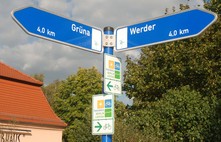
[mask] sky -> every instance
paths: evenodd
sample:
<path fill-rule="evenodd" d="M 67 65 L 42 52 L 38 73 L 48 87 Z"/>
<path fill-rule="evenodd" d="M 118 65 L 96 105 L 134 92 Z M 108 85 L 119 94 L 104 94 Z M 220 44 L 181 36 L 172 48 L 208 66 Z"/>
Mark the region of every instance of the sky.
<path fill-rule="evenodd" d="M 76 73 L 79 68 L 90 68 L 94 66 L 102 73 L 103 59 L 102 54 L 97 54 L 83 50 L 42 39 L 26 34 L 11 17 L 11 10 L 23 8 L 28 6 L 32 6 L 41 8 L 58 15 L 63 16 L 69 19 L 95 27 L 102 29 L 107 26 L 111 26 L 115 28 L 140 22 L 141 21 L 147 21 L 154 18 L 163 16 L 167 7 L 171 13 L 174 5 L 178 13 L 179 9 L 179 4 L 188 4 L 192 7 L 197 7 L 197 5 L 203 5 L 203 0 L 197 0 L 153 0 L 150 1 L 146 0 L 52 0 L 54 1 L 48 0 L 0 0 L 0 61 L 20 71 L 30 75 L 41 73 L 45 75 L 45 83 L 46 85 L 57 79 L 62 80 L 66 79 L 70 75 Z M 139 49 L 116 53 L 114 55 L 122 59 L 123 71 L 126 65 L 125 60 L 127 54 L 133 58 L 139 57 Z"/>

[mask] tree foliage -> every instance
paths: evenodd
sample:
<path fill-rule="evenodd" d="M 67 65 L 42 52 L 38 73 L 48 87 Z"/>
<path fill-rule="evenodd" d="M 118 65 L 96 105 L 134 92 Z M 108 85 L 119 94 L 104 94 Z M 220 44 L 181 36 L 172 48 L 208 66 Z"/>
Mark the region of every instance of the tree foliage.
<path fill-rule="evenodd" d="M 61 118 L 68 124 L 68 126 L 65 130 L 64 135 L 64 141 L 73 142 L 98 141 L 98 137 L 94 136 L 91 135 L 91 125 L 92 95 L 99 94 L 100 94 L 102 90 L 102 86 L 101 75 L 94 67 L 91 69 L 84 69 L 80 68 L 77 73 L 77 74 L 69 76 L 60 86 L 58 90 L 58 92 L 55 96 L 54 100 L 53 107 L 55 111 L 59 116 Z"/>
<path fill-rule="evenodd" d="M 196 37 L 188 39 L 142 48 L 141 51 L 140 57 L 136 59 L 132 59 L 128 56 L 126 61 L 127 63 L 124 79 L 124 87 L 129 98 L 134 98 L 134 103 L 128 114 L 129 115 L 128 124 L 134 124 L 134 127 L 144 132 L 144 135 L 150 135 L 154 134 L 159 138 L 170 141 L 221 141 L 220 133 L 221 129 L 220 125 L 221 121 L 220 113 L 221 85 L 221 26 L 220 15 L 218 15 L 218 20 L 210 27 L 200 35 Z M 220 14 L 220 4 L 219 0 L 214 0 L 206 4 L 206 7 Z"/>
<path fill-rule="evenodd" d="M 204 0 L 205 4 L 205 8 L 210 9 L 212 11 L 216 12 L 217 14 L 221 14 L 221 0 Z"/>
<path fill-rule="evenodd" d="M 54 81 L 48 85 L 43 87 L 42 89 L 47 99 L 51 106 L 52 105 L 53 105 L 54 100 L 54 96 L 57 92 L 58 93 L 59 86 L 62 84 L 62 81 L 58 80 L 56 80 Z"/>
<path fill-rule="evenodd" d="M 176 88 L 182 86 L 188 85 L 192 88 L 200 92 L 204 95 L 215 95 L 220 97 L 221 93 L 221 90 L 219 86 L 221 86 L 221 47 L 221 31 L 219 30 L 221 26 L 220 17 L 217 22 L 213 25 L 201 35 L 197 37 L 169 43 L 152 46 L 148 48 L 142 48 L 140 58 L 135 60 L 131 60 L 128 56 L 127 61 L 127 69 L 125 73 L 125 77 L 124 81 L 126 90 L 129 97 L 135 97 L 139 101 L 143 102 L 148 101 L 152 101 L 161 98 L 162 94 L 166 92 L 166 90 Z"/>
<path fill-rule="evenodd" d="M 204 97 L 198 92 L 191 90 L 189 86 L 184 86 L 179 89 L 175 89 L 169 90 L 164 94 L 160 100 L 150 103 L 146 107 L 145 109 L 140 109 L 135 111 L 131 111 L 129 115 L 128 123 L 133 123 L 135 128 L 137 128 L 142 131 L 146 136 L 155 134 L 155 137 L 161 138 L 165 140 L 172 141 L 184 141 L 188 142 L 193 141 L 221 141 L 220 132 L 221 132 L 220 121 L 221 119 L 219 113 L 215 110 L 219 108 L 219 104 L 215 97 Z"/>
<path fill-rule="evenodd" d="M 36 74 L 30 75 L 37 80 L 40 80 L 38 81 L 44 82 L 45 76 L 44 74 L 40 73 L 41 74 Z"/>

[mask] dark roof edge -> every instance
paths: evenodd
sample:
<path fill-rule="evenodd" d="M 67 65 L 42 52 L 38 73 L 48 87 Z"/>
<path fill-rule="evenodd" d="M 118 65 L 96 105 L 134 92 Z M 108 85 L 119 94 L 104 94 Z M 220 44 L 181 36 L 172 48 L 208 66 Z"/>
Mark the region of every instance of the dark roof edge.
<path fill-rule="evenodd" d="M 2 79 L 16 82 L 25 84 L 32 85 L 40 87 L 44 84 L 42 82 L 40 83 L 36 83 L 22 80 L 9 77 L 3 76 L 0 75 L 0 79 Z M 39 80 L 39 82 L 40 82 L 40 81 Z"/>
<path fill-rule="evenodd" d="M 8 120 L 0 119 L 1 124 L 2 123 L 5 123 L 15 125 L 20 125 L 33 126 L 40 127 L 53 128 L 64 129 L 68 126 L 67 125 L 65 122 L 64 125 L 52 124 L 47 124 L 34 122 L 30 122 L 16 121 L 14 124 L 13 120 Z"/>
<path fill-rule="evenodd" d="M 18 80 L 31 83 L 32 84 L 38 84 L 40 86 L 44 85 L 42 84 L 44 83 L 40 81 L 22 72 L 4 63 L 0 61 L 0 65 L 1 64 L 6 67 L 15 72 L 17 72 L 17 73 L 22 75 L 32 80 L 33 81 L 28 80 L 30 81 L 26 81 L 21 79 L 16 79 L 14 80 Z M 13 77 L 8 77 L 7 75 L 5 76 L 0 73 L 0 78 L 1 76 L 4 77 L 14 79 Z"/>

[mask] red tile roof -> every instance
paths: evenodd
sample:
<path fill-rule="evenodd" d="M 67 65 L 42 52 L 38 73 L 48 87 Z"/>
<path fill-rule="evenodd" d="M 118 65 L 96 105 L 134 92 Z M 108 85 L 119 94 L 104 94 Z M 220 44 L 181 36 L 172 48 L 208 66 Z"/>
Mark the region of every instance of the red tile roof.
<path fill-rule="evenodd" d="M 43 85 L 43 83 L 23 73 L 1 62 L 0 63 L 0 78 L 2 77 L 6 78 L 10 78 L 10 79 L 22 81 L 27 83 L 31 83 L 36 85 L 41 86 Z"/>
<path fill-rule="evenodd" d="M 53 111 L 47 101 L 39 85 L 43 83 L 34 79 L 8 66 L 0 62 L 0 121 L 15 121 L 16 123 L 40 125 L 54 127 L 59 127 L 64 128 L 66 125 Z M 27 83 L 31 83 L 32 84 L 27 84 Z"/>

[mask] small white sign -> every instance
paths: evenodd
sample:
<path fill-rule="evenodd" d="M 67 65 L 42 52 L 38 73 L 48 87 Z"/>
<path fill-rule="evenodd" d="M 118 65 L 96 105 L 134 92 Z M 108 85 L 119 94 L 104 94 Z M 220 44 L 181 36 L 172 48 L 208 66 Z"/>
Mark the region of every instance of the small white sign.
<path fill-rule="evenodd" d="M 98 94 L 100 95 L 93 95 L 92 100 L 92 134 L 94 135 L 98 135 L 113 134 L 114 132 L 114 95 Z"/>
<path fill-rule="evenodd" d="M 101 44 L 102 35 L 100 31 L 96 29 L 92 28 L 92 49 L 96 50 L 97 51 L 103 51 L 99 48 L 103 46 L 101 46 L 102 42 Z"/>
<path fill-rule="evenodd" d="M 122 87 L 121 82 L 122 78 L 121 67 L 121 60 L 118 58 L 114 56 L 106 54 L 104 54 L 104 92 L 108 94 L 122 94 Z"/>
<path fill-rule="evenodd" d="M 122 82 L 113 80 L 106 79 L 105 78 L 104 87 L 105 85 L 104 90 L 105 93 L 114 94 L 121 94 L 122 90 L 121 83 Z"/>
<path fill-rule="evenodd" d="M 127 46 L 128 40 L 127 42 L 128 36 L 127 38 L 128 32 L 128 28 L 121 28 L 123 29 L 118 29 L 117 31 L 117 35 L 116 33 L 117 37 L 116 40 L 117 38 L 117 45 L 118 49 L 122 49 L 127 48 Z"/>
<path fill-rule="evenodd" d="M 108 119 L 113 119 L 114 117 L 114 96 L 112 95 L 107 95 L 101 94 L 99 95 L 93 95 L 92 100 L 92 118 L 93 120 Z"/>
<path fill-rule="evenodd" d="M 114 134 L 114 119 L 111 119 L 107 120 L 93 120 L 92 125 L 92 135 L 99 135 L 110 134 Z"/>

